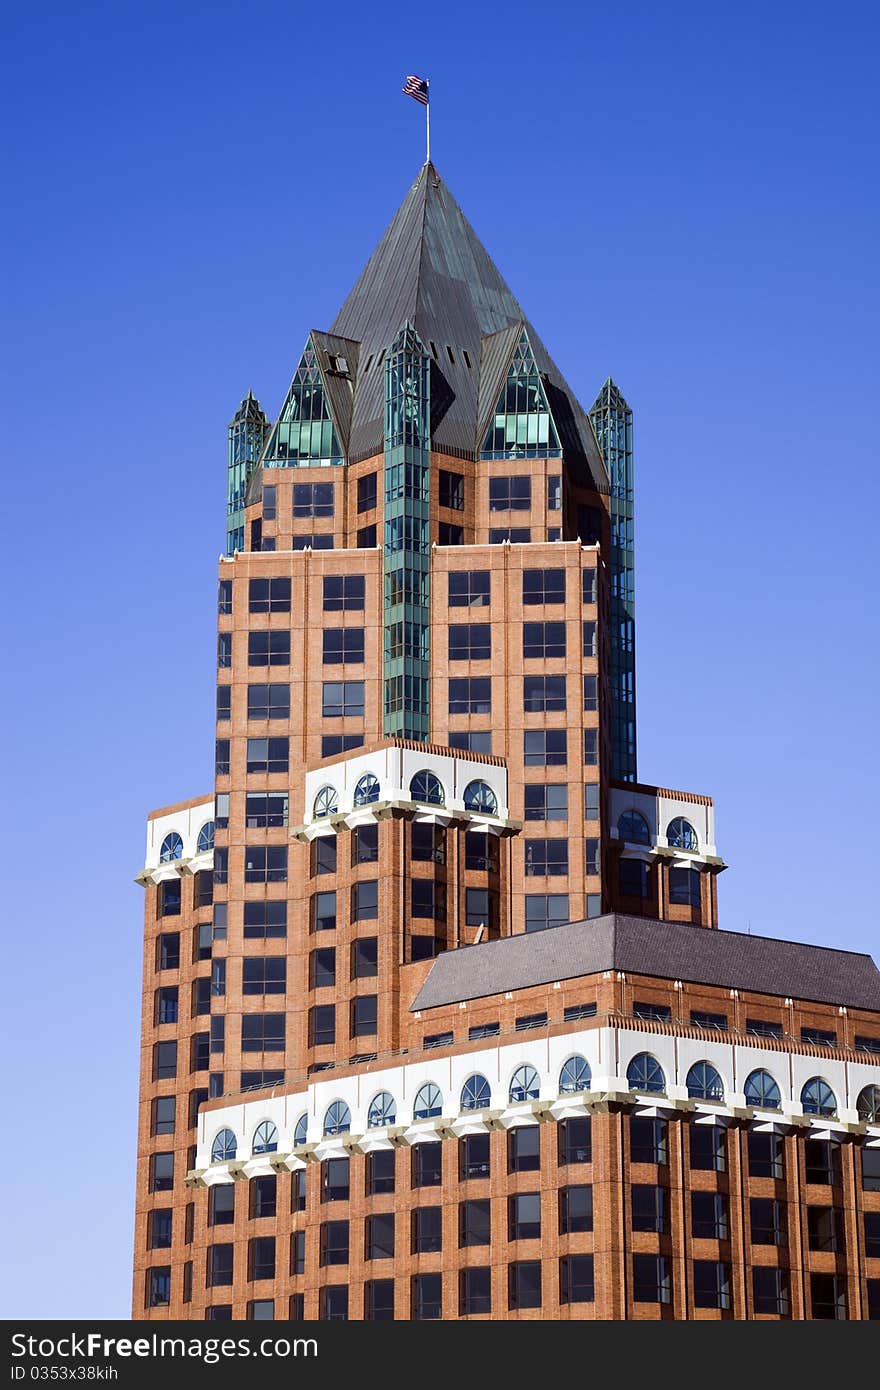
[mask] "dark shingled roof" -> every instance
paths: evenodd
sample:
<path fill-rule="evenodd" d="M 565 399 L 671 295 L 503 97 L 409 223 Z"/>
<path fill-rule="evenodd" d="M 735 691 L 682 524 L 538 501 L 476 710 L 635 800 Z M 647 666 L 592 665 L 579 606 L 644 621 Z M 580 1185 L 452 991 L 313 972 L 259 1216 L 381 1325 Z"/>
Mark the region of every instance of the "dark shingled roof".
<path fill-rule="evenodd" d="M 437 958 L 410 1008 L 420 1010 L 611 970 L 743 990 L 765 994 L 880 1011 L 880 973 L 869 955 L 769 938 L 609 913 L 602 917 L 447 952 Z"/>
<path fill-rule="evenodd" d="M 526 328 L 539 370 L 543 375 L 566 463 L 574 478 L 607 493 L 608 477 L 591 422 L 433 164 L 428 163 L 419 174 L 334 321 L 331 333 L 360 342 L 359 367 L 355 384 L 349 451 L 352 458 L 382 452 L 384 425 L 384 372 L 377 358 L 407 321 L 412 323 L 427 351 L 433 342 L 438 352 L 431 370 L 431 400 L 447 403 L 439 420 L 432 409 L 432 446 L 468 455 L 480 450 L 481 436 L 503 386 L 509 362 L 522 325 Z M 485 337 L 511 331 L 486 350 Z"/>

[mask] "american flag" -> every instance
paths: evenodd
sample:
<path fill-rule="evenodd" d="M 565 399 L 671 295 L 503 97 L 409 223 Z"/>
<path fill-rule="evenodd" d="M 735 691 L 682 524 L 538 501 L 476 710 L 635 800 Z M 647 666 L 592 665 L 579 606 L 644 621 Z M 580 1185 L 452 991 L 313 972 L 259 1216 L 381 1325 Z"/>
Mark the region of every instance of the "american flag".
<path fill-rule="evenodd" d="M 406 79 L 406 84 L 402 90 L 403 94 L 410 95 L 421 104 L 428 105 L 429 101 L 429 87 L 428 80 L 419 77 L 415 75 L 409 75 Z"/>

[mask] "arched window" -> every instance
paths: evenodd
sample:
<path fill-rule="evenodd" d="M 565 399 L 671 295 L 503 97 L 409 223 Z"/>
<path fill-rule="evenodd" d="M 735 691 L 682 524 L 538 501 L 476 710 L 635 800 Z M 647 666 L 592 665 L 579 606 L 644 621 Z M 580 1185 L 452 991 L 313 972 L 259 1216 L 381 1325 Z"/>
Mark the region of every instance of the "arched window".
<path fill-rule="evenodd" d="M 497 811 L 497 799 L 494 793 L 487 783 L 481 780 L 475 780 L 468 784 L 464 793 L 464 805 L 467 810 L 486 815 L 495 815 Z"/>
<path fill-rule="evenodd" d="M 514 1073 L 510 1083 L 509 1094 L 510 1104 L 538 1098 L 540 1089 L 540 1082 L 538 1074 L 535 1068 L 528 1064 L 522 1064 Z"/>
<path fill-rule="evenodd" d="M 860 1120 L 870 1123 L 880 1123 L 880 1086 L 871 1084 L 865 1087 L 859 1094 L 857 1102 L 857 1109 Z"/>
<path fill-rule="evenodd" d="M 811 1114 L 821 1116 L 831 1116 L 837 1112 L 837 1100 L 835 1094 L 822 1077 L 814 1077 L 807 1081 L 801 1090 L 801 1100 L 805 1114 Z"/>
<path fill-rule="evenodd" d="M 293 1146 L 297 1147 L 307 1143 L 308 1115 L 304 1114 L 297 1119 L 293 1134 Z"/>
<path fill-rule="evenodd" d="M 228 1128 L 223 1128 L 218 1133 L 213 1142 L 211 1156 L 213 1162 L 221 1162 L 235 1160 L 237 1151 L 237 1140 L 234 1132 Z"/>
<path fill-rule="evenodd" d="M 276 1152 L 278 1148 L 278 1132 L 275 1124 L 267 1120 L 260 1123 L 255 1130 L 252 1148 L 253 1155 Z"/>
<path fill-rule="evenodd" d="M 699 842 L 696 832 L 690 822 L 682 817 L 676 817 L 669 824 L 667 830 L 667 842 L 670 847 L 697 852 L 699 848 Z"/>
<path fill-rule="evenodd" d="M 619 837 L 629 843 L 644 845 L 650 845 L 651 841 L 650 830 L 647 820 L 637 810 L 627 810 L 619 817 L 617 825 Z"/>
<path fill-rule="evenodd" d="M 442 806 L 446 803 L 443 785 L 435 775 L 428 770 L 422 770 L 414 775 L 410 783 L 410 795 L 413 800 L 431 805 Z"/>
<path fill-rule="evenodd" d="M 368 773 L 361 777 L 356 784 L 353 803 L 355 807 L 361 807 L 378 801 L 380 788 L 378 779 L 372 774 Z"/>
<path fill-rule="evenodd" d="M 746 1080 L 744 1090 L 747 1105 L 757 1108 L 777 1110 L 781 1108 L 781 1093 L 778 1085 L 772 1076 L 764 1070 L 759 1069 L 751 1073 Z"/>
<path fill-rule="evenodd" d="M 351 1113 L 349 1108 L 343 1101 L 334 1101 L 325 1112 L 323 1130 L 324 1137 L 349 1132 L 351 1128 Z"/>
<path fill-rule="evenodd" d="M 313 808 L 313 818 L 321 818 L 335 814 L 338 808 L 338 795 L 336 789 L 329 784 L 320 788 L 315 797 Z"/>
<path fill-rule="evenodd" d="M 396 1119 L 396 1107 L 394 1099 L 388 1091 L 382 1091 L 375 1096 L 369 1105 L 367 1121 L 368 1128 L 377 1128 L 394 1124 Z"/>
<path fill-rule="evenodd" d="M 559 1089 L 562 1094 L 574 1094 L 589 1091 L 591 1082 L 591 1070 L 589 1064 L 582 1055 L 574 1055 L 566 1060 L 561 1069 L 559 1081 Z"/>
<path fill-rule="evenodd" d="M 714 1066 L 706 1061 L 699 1061 L 692 1066 L 687 1075 L 687 1084 L 689 1097 L 696 1099 L 721 1101 L 724 1097 L 724 1086 L 720 1075 Z"/>
<path fill-rule="evenodd" d="M 638 1092 L 657 1093 L 664 1093 L 666 1084 L 665 1075 L 661 1066 L 651 1054 L 641 1053 L 633 1057 L 627 1069 L 627 1082 L 631 1089 Z"/>
<path fill-rule="evenodd" d="M 201 828 L 198 834 L 197 843 L 197 852 L 202 853 L 212 850 L 214 846 L 214 821 L 212 820 L 205 823 Z"/>
<path fill-rule="evenodd" d="M 183 842 L 182 838 L 178 832 L 172 831 L 165 838 L 162 843 L 160 851 L 160 862 L 165 863 L 175 861 L 181 859 L 183 852 Z"/>
<path fill-rule="evenodd" d="M 442 1112 L 442 1096 L 440 1090 L 434 1083 L 428 1082 L 420 1088 L 415 1098 L 413 1113 L 415 1120 L 421 1120 L 439 1116 Z"/>
<path fill-rule="evenodd" d="M 488 1108 L 491 1101 L 491 1088 L 486 1078 L 480 1074 L 475 1074 L 467 1079 L 462 1089 L 460 1102 L 462 1110 L 476 1110 Z"/>

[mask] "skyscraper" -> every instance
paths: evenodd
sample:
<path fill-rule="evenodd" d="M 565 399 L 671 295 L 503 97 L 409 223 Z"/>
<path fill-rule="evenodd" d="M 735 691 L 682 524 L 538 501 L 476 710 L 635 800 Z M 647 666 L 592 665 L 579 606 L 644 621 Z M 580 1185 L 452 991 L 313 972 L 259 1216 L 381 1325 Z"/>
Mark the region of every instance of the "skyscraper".
<path fill-rule="evenodd" d="M 751 1316 L 867 1316 L 880 1291 L 856 1251 L 879 1236 L 880 979 L 869 959 L 717 932 L 717 855 L 711 799 L 636 781 L 632 411 L 610 378 L 585 412 L 432 164 L 425 165 L 330 328 L 309 333 L 275 424 L 249 392 L 229 424 L 227 553 L 219 563 L 215 792 L 153 813 L 148 820 L 143 1048 L 134 1313 L 188 1317 Z M 774 1251 L 790 1228 L 820 1165 L 847 1200 L 816 1205 L 827 1260 L 810 1261 L 807 1241 L 753 1280 L 747 1199 L 773 1205 Z M 733 1179 L 758 1182 L 754 1199 L 730 1196 Z"/>

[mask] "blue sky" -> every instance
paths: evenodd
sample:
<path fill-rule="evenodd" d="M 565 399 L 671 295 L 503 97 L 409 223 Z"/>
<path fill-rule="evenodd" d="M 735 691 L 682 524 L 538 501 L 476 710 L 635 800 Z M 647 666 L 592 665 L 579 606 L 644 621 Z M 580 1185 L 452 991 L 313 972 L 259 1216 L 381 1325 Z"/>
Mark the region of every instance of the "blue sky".
<path fill-rule="evenodd" d="M 332 8 L 270 3 L 47 3 L 7 14 L 3 376 L 7 395 L 6 647 L 17 659 L 3 686 L 5 864 L 5 1250 L 0 1299 L 5 1317 L 125 1317 L 129 1311 L 142 899 L 136 885 L 148 809 L 211 789 L 216 559 L 223 545 L 226 422 L 248 387 L 276 414 L 309 328 L 326 328 L 423 161 L 423 112 L 399 92 L 408 71 L 432 78 L 433 158 L 584 403 L 612 373 L 636 410 L 639 753 L 642 779 L 715 795 L 719 849 L 731 866 L 719 885 L 722 926 L 876 952 L 875 838 L 868 813 L 878 776 L 875 719 L 877 583 L 870 524 L 878 505 L 875 399 L 878 361 L 877 6 L 801 3 L 464 4 L 380 11 L 341 0 Z"/>

